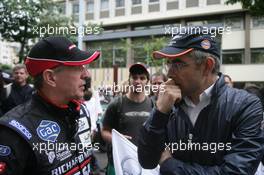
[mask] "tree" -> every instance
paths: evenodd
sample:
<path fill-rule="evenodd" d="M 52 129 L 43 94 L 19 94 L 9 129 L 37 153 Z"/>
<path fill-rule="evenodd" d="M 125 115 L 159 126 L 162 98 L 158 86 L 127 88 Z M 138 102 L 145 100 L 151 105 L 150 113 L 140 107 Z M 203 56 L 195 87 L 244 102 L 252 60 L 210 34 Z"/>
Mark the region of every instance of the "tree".
<path fill-rule="evenodd" d="M 226 3 L 228 4 L 232 4 L 239 3 L 239 1 L 242 5 L 242 8 L 248 10 L 249 10 L 250 14 L 254 16 L 264 16 L 264 1 L 262 0 L 227 0 Z"/>
<path fill-rule="evenodd" d="M 13 0 L 1 0 L 2 5 L 4 10 L 0 13 L 0 33 L 3 39 L 13 42 L 17 42 L 21 44 L 20 50 L 18 55 L 19 57 L 19 62 L 22 62 L 25 56 L 29 49 L 29 41 L 34 42 L 34 40 L 40 37 L 38 31 L 39 27 L 43 24 L 47 23 L 54 24 L 58 24 L 67 20 L 60 15 L 59 16 L 58 10 L 54 9 L 58 6 L 52 1 L 48 0 L 19 0 L 21 1 Z M 48 21 L 42 19 L 49 19 L 49 23 Z"/>
<path fill-rule="evenodd" d="M 148 65 L 153 66 L 156 68 L 156 72 L 158 68 L 158 67 L 164 65 L 164 59 L 153 59 L 152 55 L 153 51 L 156 51 L 161 49 L 165 46 L 168 41 L 168 38 L 162 37 L 154 37 L 152 36 L 149 42 L 145 42 L 143 46 L 145 51 L 147 52 L 147 58 L 146 60 Z"/>

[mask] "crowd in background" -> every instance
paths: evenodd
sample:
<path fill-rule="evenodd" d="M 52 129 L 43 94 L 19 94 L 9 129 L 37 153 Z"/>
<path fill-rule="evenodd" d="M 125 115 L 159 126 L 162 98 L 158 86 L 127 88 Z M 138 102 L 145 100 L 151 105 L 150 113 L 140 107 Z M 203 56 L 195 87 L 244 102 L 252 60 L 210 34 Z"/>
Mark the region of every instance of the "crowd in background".
<path fill-rule="evenodd" d="M 34 89 L 32 85 L 27 82 L 29 77 L 25 66 L 21 64 L 14 66 L 11 76 L 7 73 L 0 70 L 0 114 L 1 116 L 8 111 L 18 105 L 26 101 L 31 99 L 31 95 L 34 93 Z M 93 91 L 91 88 L 91 83 L 92 81 L 90 77 L 86 82 L 87 86 L 84 98 L 84 103 L 87 107 L 89 109 L 91 120 L 92 129 L 94 142 L 100 142 L 100 151 L 106 152 L 108 148 L 107 143 L 101 136 L 103 117 L 106 110 L 108 106 L 112 101 L 118 97 L 124 96 L 129 92 L 129 88 L 122 88 L 121 87 L 122 91 L 115 93 L 111 92 L 106 88 L 99 88 Z M 248 92 L 254 94 L 260 98 L 263 106 L 264 104 L 264 87 L 260 87 L 255 84 L 248 84 L 243 88 Z M 149 83 L 152 85 L 160 85 L 168 80 L 165 74 L 161 72 L 157 72 L 149 76 Z M 147 94 L 155 104 L 156 99 L 157 101 L 158 92 L 149 91 L 152 93 Z M 224 75 L 226 84 L 230 86 L 230 87 L 234 87 L 231 77 L 227 75 Z M 128 87 L 130 80 L 123 82 L 121 86 Z"/>
<path fill-rule="evenodd" d="M 0 114 L 2 115 L 11 109 L 20 104 L 30 99 L 30 97 L 33 92 L 33 85 L 28 83 L 28 74 L 24 65 L 20 64 L 14 67 L 11 74 L 5 71 L 0 70 Z M 93 92 L 91 88 L 91 78 L 87 82 L 88 89 L 84 97 L 87 105 L 95 104 L 99 109 L 90 111 L 93 116 L 93 130 L 97 132 L 101 124 L 104 111 L 105 111 L 109 103 L 116 97 L 124 95 L 128 92 L 128 88 L 129 82 L 125 81 L 120 85 L 127 88 L 121 88 L 122 91 L 115 92 L 111 92 L 111 88 L 100 87 Z M 260 98 L 263 105 L 264 105 L 264 88 L 252 83 L 248 83 L 244 88 L 247 92 L 254 94 Z M 167 76 L 163 73 L 158 71 L 158 72 L 152 74 L 150 78 L 150 85 L 159 85 L 167 80 Z M 229 75 L 224 75 L 225 77 L 226 84 L 230 86 L 230 87 L 234 87 L 234 83 Z M 155 101 L 157 97 L 157 92 L 153 92 L 151 89 L 149 96 Z M 93 115 L 94 112 L 97 115 Z"/>

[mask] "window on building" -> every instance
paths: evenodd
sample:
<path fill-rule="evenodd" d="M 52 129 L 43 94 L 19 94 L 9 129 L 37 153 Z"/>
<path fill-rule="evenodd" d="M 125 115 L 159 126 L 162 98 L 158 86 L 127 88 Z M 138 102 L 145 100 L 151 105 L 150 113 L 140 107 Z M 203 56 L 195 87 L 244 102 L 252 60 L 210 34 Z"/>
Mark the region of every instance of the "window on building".
<path fill-rule="evenodd" d="M 251 52 L 251 63 L 264 63 L 264 48 L 260 49 L 253 49 Z"/>
<path fill-rule="evenodd" d="M 243 50 L 239 50 L 237 51 L 223 51 L 222 56 L 222 63 L 225 64 L 242 64 L 244 61 L 243 62 L 244 58 L 244 52 Z"/>
<path fill-rule="evenodd" d="M 159 2 L 159 0 L 149 0 L 149 3 L 154 3 Z"/>
<path fill-rule="evenodd" d="M 73 6 L 72 10 L 73 14 L 78 14 L 79 12 L 79 4 L 73 4 Z"/>
<path fill-rule="evenodd" d="M 206 19 L 206 24 L 215 25 L 223 26 L 224 24 L 223 20 L 221 19 L 208 19 L 207 21 Z"/>
<path fill-rule="evenodd" d="M 213 25 L 212 26 L 216 25 L 219 26 L 217 25 L 221 26 L 223 25 L 223 21 L 220 19 L 210 19 L 206 20 L 200 20 L 192 21 L 188 21 L 185 23 L 189 26 L 198 26 L 211 25 L 209 26 Z"/>
<path fill-rule="evenodd" d="M 179 2 L 180 1 L 176 0 L 171 1 L 173 0 L 167 2 L 167 10 L 179 9 Z"/>
<path fill-rule="evenodd" d="M 141 0 L 132 0 L 132 5 L 136 5 L 141 4 Z"/>
<path fill-rule="evenodd" d="M 88 0 L 87 5 L 87 12 L 89 13 L 93 13 L 94 11 L 94 0 Z"/>
<path fill-rule="evenodd" d="M 231 27 L 231 30 L 242 30 L 243 28 L 243 22 L 242 18 L 237 16 L 238 17 L 229 17 L 225 18 L 225 26 L 227 27 Z"/>
<path fill-rule="evenodd" d="M 187 26 L 203 26 L 204 25 L 204 21 L 190 21 L 186 22 Z"/>
<path fill-rule="evenodd" d="M 124 7 L 125 5 L 125 0 L 116 0 L 116 7 Z"/>
<path fill-rule="evenodd" d="M 252 27 L 255 28 L 264 28 L 264 17 L 253 17 L 252 20 Z"/>
<path fill-rule="evenodd" d="M 211 5 L 220 4 L 222 2 L 219 0 L 207 0 L 207 5 Z"/>
<path fill-rule="evenodd" d="M 161 29 L 162 28 L 163 30 L 164 26 L 162 25 L 150 25 L 149 28 L 152 29 Z"/>
<path fill-rule="evenodd" d="M 186 0 L 186 5 L 187 9 L 189 7 L 198 7 L 199 5 L 199 0 Z"/>
<path fill-rule="evenodd" d="M 101 0 L 101 11 L 104 10 L 108 10 L 109 8 L 109 0 Z"/>
<path fill-rule="evenodd" d="M 145 30 L 149 28 L 150 27 L 144 26 L 136 26 L 138 27 L 134 27 L 134 30 Z"/>

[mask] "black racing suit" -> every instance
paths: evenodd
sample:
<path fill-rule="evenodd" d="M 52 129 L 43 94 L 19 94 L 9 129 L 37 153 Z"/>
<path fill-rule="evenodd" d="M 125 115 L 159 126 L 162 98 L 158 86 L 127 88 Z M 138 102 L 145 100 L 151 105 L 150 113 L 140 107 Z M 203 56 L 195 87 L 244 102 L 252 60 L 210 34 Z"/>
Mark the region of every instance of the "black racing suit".
<path fill-rule="evenodd" d="M 141 131 L 138 147 L 138 155 L 141 165 L 145 168 L 154 168 L 159 162 L 162 152 L 166 149 L 172 151 L 172 157 L 166 160 L 161 164 L 160 169 L 161 174 L 166 175 L 195 175 L 193 174 L 212 175 L 237 174 L 237 175 L 254 174 L 263 154 L 263 145 L 264 141 L 263 132 L 261 129 L 261 122 L 263 119 L 263 110 L 260 101 L 257 97 L 246 92 L 246 91 L 228 87 L 225 83 L 223 75 L 219 74 L 220 77 L 215 84 L 212 90 L 211 102 L 199 114 L 195 125 L 193 126 L 188 116 L 180 105 L 184 105 L 183 101 L 174 108 L 169 115 L 162 113 L 155 108 Z"/>
<path fill-rule="evenodd" d="M 5 164 L 6 166 L 4 173 L 6 175 L 58 175 L 64 174 L 71 175 L 86 175 L 90 174 L 91 151 L 90 129 L 90 120 L 87 116 L 89 115 L 82 105 L 76 101 L 72 101 L 67 105 L 59 107 L 50 102 L 45 98 L 37 94 L 35 94 L 31 100 L 24 104 L 18 106 L 7 113 L 0 120 L 0 164 Z"/>

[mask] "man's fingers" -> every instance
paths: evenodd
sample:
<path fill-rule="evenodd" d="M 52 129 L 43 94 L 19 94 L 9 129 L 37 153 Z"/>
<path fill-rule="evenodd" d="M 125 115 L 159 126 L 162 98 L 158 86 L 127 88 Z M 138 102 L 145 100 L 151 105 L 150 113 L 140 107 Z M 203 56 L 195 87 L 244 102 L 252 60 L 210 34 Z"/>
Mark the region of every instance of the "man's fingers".
<path fill-rule="evenodd" d="M 177 85 L 176 85 L 175 81 L 172 79 L 168 79 L 166 82 L 162 83 L 160 87 L 165 88 L 167 88 L 170 87 L 168 88 L 173 87 L 181 88 Z"/>
<path fill-rule="evenodd" d="M 159 161 L 160 166 L 166 159 L 167 159 L 173 156 L 171 155 L 170 151 L 166 150 L 162 152 L 161 157 Z"/>
<path fill-rule="evenodd" d="M 168 79 L 166 82 L 162 83 L 164 85 L 176 85 L 173 79 Z"/>

